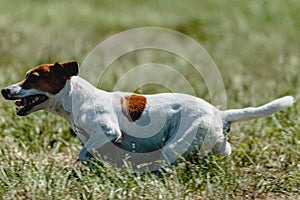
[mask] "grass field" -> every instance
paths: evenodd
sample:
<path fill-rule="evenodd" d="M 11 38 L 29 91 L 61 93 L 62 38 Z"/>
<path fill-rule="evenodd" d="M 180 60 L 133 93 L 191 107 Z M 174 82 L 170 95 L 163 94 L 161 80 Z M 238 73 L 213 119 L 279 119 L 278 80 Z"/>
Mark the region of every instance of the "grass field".
<path fill-rule="evenodd" d="M 259 105 L 284 95 L 293 95 L 297 101 L 291 108 L 270 117 L 249 122 L 236 124 L 232 128 L 229 138 L 233 149 L 232 155 L 227 158 L 210 157 L 192 162 L 179 163 L 172 174 L 164 174 L 162 179 L 150 173 L 140 174 L 132 174 L 122 170 L 100 167 L 94 172 L 79 163 L 77 155 L 81 148 L 80 144 L 69 132 L 69 126 L 63 119 L 42 111 L 23 117 L 16 117 L 14 103 L 5 101 L 0 97 L 0 199 L 226 199 L 300 199 L 300 39 L 300 2 L 296 0 L 250 1 L 231 0 L 227 1 L 208 0 L 200 1 L 139 1 L 135 0 L 117 1 L 84 1 L 0 0 L 0 88 L 21 80 L 27 70 L 38 64 L 58 61 L 75 60 L 82 62 L 89 52 L 100 42 L 112 35 L 129 29 L 148 26 L 169 28 L 184 33 L 199 42 L 211 56 L 222 74 L 227 96 L 227 108 L 236 108 Z M 196 87 L 206 88 L 203 82 Z M 202 98 L 210 100 L 205 92 Z M 156 88 L 146 88 L 151 92 Z M 188 74 L 192 79 L 194 74 Z"/>

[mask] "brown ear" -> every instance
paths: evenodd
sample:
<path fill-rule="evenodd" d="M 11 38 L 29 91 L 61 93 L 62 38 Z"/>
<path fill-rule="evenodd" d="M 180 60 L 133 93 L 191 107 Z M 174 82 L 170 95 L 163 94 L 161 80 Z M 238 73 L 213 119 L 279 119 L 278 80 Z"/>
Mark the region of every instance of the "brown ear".
<path fill-rule="evenodd" d="M 72 78 L 70 77 L 75 76 L 79 74 L 79 67 L 77 62 L 76 61 L 73 61 L 69 62 L 63 62 L 58 64 L 62 64 L 60 65 L 63 66 L 64 70 L 64 73 L 67 79 Z"/>

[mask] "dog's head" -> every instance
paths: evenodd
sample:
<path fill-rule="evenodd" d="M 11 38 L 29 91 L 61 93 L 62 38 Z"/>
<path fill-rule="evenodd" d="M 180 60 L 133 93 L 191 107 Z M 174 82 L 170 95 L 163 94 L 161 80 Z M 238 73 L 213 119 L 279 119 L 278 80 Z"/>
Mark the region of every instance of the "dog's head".
<path fill-rule="evenodd" d="M 26 73 L 26 76 L 24 80 L 18 83 L 9 86 L 1 90 L 3 97 L 8 100 L 17 100 L 15 104 L 17 107 L 16 114 L 20 116 L 24 116 L 38 110 L 43 109 L 47 106 L 48 99 L 59 93 L 64 87 L 67 80 L 73 76 L 78 75 L 79 69 L 77 62 L 59 62 L 52 64 L 43 64 L 35 67 Z"/>

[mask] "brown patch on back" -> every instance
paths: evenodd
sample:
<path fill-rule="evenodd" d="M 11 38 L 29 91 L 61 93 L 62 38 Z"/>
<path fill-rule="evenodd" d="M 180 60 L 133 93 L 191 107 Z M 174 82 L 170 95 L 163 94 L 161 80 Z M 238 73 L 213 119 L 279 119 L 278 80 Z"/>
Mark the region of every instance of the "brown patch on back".
<path fill-rule="evenodd" d="M 146 106 L 146 99 L 144 96 L 135 94 L 131 94 L 133 95 L 122 97 L 121 99 L 122 111 L 123 113 L 127 118 L 130 122 L 135 121 L 140 118 Z"/>

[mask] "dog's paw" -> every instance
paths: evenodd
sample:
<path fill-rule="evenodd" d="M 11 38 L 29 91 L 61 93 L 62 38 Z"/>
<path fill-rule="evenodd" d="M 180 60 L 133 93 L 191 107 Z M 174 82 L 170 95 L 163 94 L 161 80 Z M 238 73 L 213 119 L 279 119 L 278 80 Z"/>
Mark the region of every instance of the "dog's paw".
<path fill-rule="evenodd" d="M 93 158 L 92 154 L 89 153 L 86 147 L 83 147 L 80 152 L 79 155 L 79 159 L 82 164 L 86 165 L 91 168 L 93 167 L 93 163 L 95 162 L 94 160 L 94 156 Z"/>

